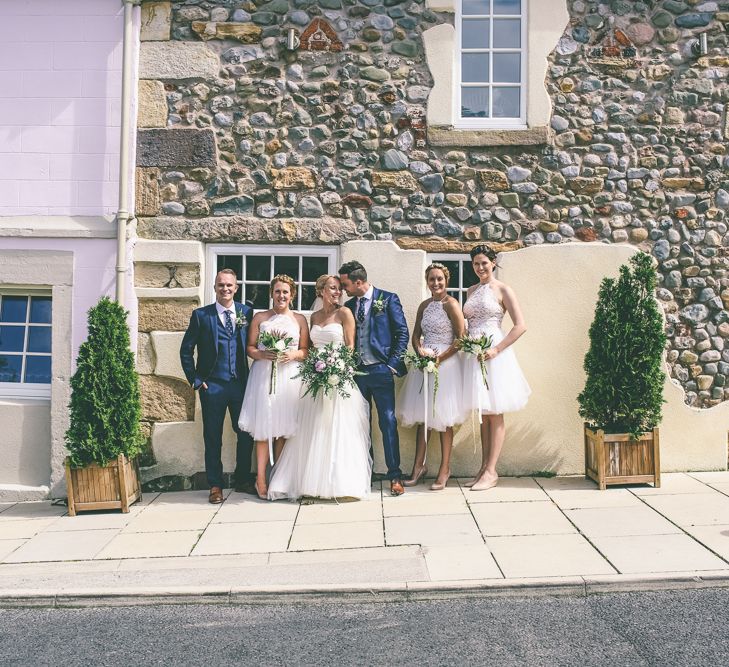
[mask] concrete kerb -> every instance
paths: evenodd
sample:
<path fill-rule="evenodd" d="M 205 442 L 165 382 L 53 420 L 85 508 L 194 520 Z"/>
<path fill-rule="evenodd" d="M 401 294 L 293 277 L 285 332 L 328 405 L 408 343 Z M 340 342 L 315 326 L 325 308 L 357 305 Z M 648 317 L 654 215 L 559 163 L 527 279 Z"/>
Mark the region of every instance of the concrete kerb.
<path fill-rule="evenodd" d="M 238 605 L 289 604 L 300 602 L 377 603 L 406 602 L 461 598 L 560 596 L 585 597 L 615 593 L 716 588 L 729 587 L 729 571 L 707 571 L 638 575 L 613 575 L 443 582 L 415 582 L 396 584 L 318 585 L 314 586 L 286 585 L 258 587 L 172 586 L 155 589 L 127 587 L 111 591 L 107 589 L 86 589 L 49 591 L 35 589 L 0 591 L 0 608 L 35 607 L 55 608 L 171 605 L 180 604 Z"/>

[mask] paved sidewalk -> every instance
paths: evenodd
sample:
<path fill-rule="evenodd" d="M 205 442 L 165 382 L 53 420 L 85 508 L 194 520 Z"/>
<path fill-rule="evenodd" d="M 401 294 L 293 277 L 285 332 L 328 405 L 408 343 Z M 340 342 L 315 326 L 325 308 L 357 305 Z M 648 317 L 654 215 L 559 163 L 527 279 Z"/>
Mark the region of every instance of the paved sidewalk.
<path fill-rule="evenodd" d="M 579 477 L 551 478 L 502 478 L 497 489 L 473 493 L 453 479 L 446 490 L 434 493 L 421 485 L 394 499 L 376 483 L 371 500 L 357 502 L 271 503 L 228 491 L 223 505 L 208 505 L 206 491 L 149 494 L 128 513 L 98 512 L 66 517 L 66 507 L 44 502 L 0 505 L 0 605 L 19 603 L 55 604 L 115 597 L 128 600 L 207 596 L 213 601 L 244 601 L 282 593 L 323 594 L 338 592 L 396 595 L 446 591 L 562 590 L 575 593 L 617 587 L 655 587 L 669 585 L 729 585 L 729 472 L 663 474 L 660 490 L 642 484 L 599 492 L 595 484 Z"/>

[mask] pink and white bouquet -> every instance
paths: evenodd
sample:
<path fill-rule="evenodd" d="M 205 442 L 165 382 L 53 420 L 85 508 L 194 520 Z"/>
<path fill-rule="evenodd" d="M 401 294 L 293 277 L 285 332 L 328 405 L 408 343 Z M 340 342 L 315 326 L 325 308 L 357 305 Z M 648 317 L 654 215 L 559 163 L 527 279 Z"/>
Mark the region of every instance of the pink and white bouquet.
<path fill-rule="evenodd" d="M 345 398 L 350 397 L 349 389 L 355 386 L 354 377 L 366 374 L 356 370 L 359 362 L 357 353 L 346 346 L 332 343 L 322 347 L 310 349 L 306 359 L 301 365 L 299 374 L 294 377 L 301 377 L 306 389 L 303 395 L 310 394 L 315 398 L 322 391 L 326 397 L 335 392 Z"/>
<path fill-rule="evenodd" d="M 277 353 L 277 357 L 272 362 L 269 394 L 276 394 L 277 368 L 278 358 L 282 353 L 286 351 L 293 342 L 293 338 L 284 332 L 274 330 L 269 331 L 264 331 L 260 332 L 257 345 L 259 350 L 264 350 Z"/>

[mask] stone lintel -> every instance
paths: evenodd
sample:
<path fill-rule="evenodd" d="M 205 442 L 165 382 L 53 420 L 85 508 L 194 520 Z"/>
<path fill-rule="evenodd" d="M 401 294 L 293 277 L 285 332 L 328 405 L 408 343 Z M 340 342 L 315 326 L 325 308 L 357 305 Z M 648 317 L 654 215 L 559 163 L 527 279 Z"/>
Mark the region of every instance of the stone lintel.
<path fill-rule="evenodd" d="M 139 56 L 139 79 L 169 80 L 190 79 L 215 79 L 219 75 L 220 67 L 220 60 L 218 55 L 203 43 L 179 41 L 141 42 Z"/>
<path fill-rule="evenodd" d="M 134 256 L 135 262 L 157 263 L 170 265 L 185 264 L 202 264 L 204 257 L 204 249 L 202 243 L 190 241 L 171 242 L 167 241 L 156 241 L 140 239 L 135 243 Z"/>
<path fill-rule="evenodd" d="M 523 242 L 519 241 L 500 243 L 485 243 L 482 241 L 471 242 L 465 241 L 458 241 L 435 236 L 422 237 L 408 236 L 396 237 L 395 241 L 401 249 L 410 250 L 422 250 L 428 253 L 452 253 L 467 254 L 474 246 L 483 244 L 488 246 L 496 252 L 508 252 L 520 249 L 524 247 Z"/>
<path fill-rule="evenodd" d="M 430 126 L 428 130 L 428 142 L 434 146 L 473 147 L 541 145 L 549 143 L 551 139 L 551 130 L 546 126 L 540 126 L 524 129 L 456 129 L 452 127 Z"/>
<path fill-rule="evenodd" d="M 149 129 L 137 131 L 137 167 L 217 167 L 216 147 L 213 129 Z"/>
<path fill-rule="evenodd" d="M 204 242 L 259 242 L 268 244 L 287 243 L 337 244 L 350 240 L 360 239 L 361 235 L 357 228 L 357 223 L 352 219 L 327 217 L 319 218 L 297 218 L 269 219 L 241 216 L 218 216 L 202 218 L 165 217 L 143 218 L 138 221 L 137 232 L 140 238 L 159 240 L 184 240 Z"/>

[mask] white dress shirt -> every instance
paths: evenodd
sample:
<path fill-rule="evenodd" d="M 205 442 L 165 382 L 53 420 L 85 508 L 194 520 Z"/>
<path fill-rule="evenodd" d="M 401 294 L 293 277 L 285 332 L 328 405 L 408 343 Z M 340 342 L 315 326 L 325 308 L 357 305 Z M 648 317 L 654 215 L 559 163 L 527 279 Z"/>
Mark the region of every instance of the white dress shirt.
<path fill-rule="evenodd" d="M 365 319 L 368 315 L 372 304 L 373 298 L 374 289 L 373 285 L 370 285 L 368 290 L 363 296 L 358 298 L 356 311 L 355 316 L 358 311 L 359 313 L 360 301 L 365 298 L 364 307 Z"/>
<path fill-rule="evenodd" d="M 224 314 L 227 309 L 231 314 L 231 320 L 235 329 L 236 323 L 236 317 L 235 304 L 233 303 L 230 308 L 226 308 L 216 301 L 216 307 L 219 318 L 221 323 L 225 326 L 225 316 Z"/>

